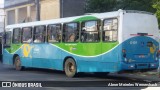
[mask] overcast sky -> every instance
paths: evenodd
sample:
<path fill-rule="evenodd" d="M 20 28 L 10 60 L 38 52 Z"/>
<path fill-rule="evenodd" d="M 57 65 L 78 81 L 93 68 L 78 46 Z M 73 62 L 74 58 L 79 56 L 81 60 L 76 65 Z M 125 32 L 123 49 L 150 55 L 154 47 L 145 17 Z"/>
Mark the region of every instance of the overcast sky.
<path fill-rule="evenodd" d="M 4 5 L 4 0 L 0 0 L 0 8 L 3 8 L 4 7 L 3 3 Z"/>
<path fill-rule="evenodd" d="M 4 2 L 4 0 L 0 0 L 0 4 L 3 4 Z"/>

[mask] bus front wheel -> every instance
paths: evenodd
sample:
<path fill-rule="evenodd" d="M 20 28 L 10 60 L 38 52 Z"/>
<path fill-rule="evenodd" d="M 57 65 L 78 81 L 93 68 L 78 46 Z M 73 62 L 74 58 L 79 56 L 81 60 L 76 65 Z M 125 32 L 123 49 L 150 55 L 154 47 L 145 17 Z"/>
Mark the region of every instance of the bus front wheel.
<path fill-rule="evenodd" d="M 14 65 L 16 70 L 20 71 L 24 69 L 23 65 L 22 67 L 21 65 L 21 61 L 19 56 L 16 56 L 14 60 Z"/>
<path fill-rule="evenodd" d="M 64 69 L 66 76 L 70 77 L 74 77 L 76 75 L 77 69 L 75 61 L 71 58 L 69 58 L 65 61 L 64 68 Z"/>

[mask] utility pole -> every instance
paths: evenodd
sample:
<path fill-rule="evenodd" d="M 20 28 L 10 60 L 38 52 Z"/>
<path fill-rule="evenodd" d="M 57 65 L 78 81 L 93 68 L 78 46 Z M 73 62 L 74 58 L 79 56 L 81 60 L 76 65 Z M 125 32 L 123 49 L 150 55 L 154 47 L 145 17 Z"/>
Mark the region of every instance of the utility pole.
<path fill-rule="evenodd" d="M 36 21 L 40 21 L 40 5 L 39 0 L 35 0 L 36 10 Z"/>
<path fill-rule="evenodd" d="M 64 16 L 64 9 L 63 11 L 64 6 L 64 2 L 65 1 L 61 0 L 61 18 L 65 17 Z"/>
<path fill-rule="evenodd" d="M 6 33 L 5 28 L 5 16 L 7 15 L 0 15 L 2 18 L 3 16 L 3 28 L 4 30 L 2 34 L 2 37 L 0 37 L 0 62 L 3 62 L 3 57 L 2 59 L 3 55 L 3 46 L 5 41 L 4 38 L 6 36 L 5 31 Z"/>

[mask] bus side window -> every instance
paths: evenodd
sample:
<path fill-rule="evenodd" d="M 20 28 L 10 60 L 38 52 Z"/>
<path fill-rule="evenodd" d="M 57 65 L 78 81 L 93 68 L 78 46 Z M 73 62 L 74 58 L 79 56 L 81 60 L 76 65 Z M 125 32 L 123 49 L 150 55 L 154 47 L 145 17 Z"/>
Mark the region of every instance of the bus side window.
<path fill-rule="evenodd" d="M 103 36 L 103 41 L 106 41 L 104 42 L 109 41 L 117 41 L 118 37 L 118 20 L 114 18 L 115 19 L 107 19 L 103 21 L 103 32 L 102 36 L 103 34 L 102 38 Z"/>
<path fill-rule="evenodd" d="M 99 34 L 100 32 L 99 27 L 97 19 L 96 21 L 90 21 L 82 22 L 81 38 L 81 42 L 99 42 L 100 40 L 100 36 L 99 38 L 100 35 Z"/>
<path fill-rule="evenodd" d="M 26 28 L 22 28 L 22 42 L 25 43 L 31 43 L 32 41 L 32 27 L 24 27 Z"/>
<path fill-rule="evenodd" d="M 17 28 L 13 29 L 13 43 L 21 43 L 21 29 L 20 28 Z"/>
<path fill-rule="evenodd" d="M 73 23 L 68 23 L 64 24 L 63 31 L 63 42 L 78 42 L 79 36 L 79 24 L 77 23 L 71 22 Z"/>
<path fill-rule="evenodd" d="M 45 42 L 46 30 L 46 26 L 42 25 L 44 26 L 35 26 L 34 29 L 34 41 L 33 39 L 34 43 L 41 43 Z"/>
<path fill-rule="evenodd" d="M 60 42 L 61 40 L 61 25 L 59 24 L 54 24 L 52 25 L 48 25 L 47 30 L 47 40 L 49 43 Z"/>
<path fill-rule="evenodd" d="M 3 39 L 4 37 L 4 46 L 10 46 L 11 44 L 11 31 L 9 31 L 5 33 Z"/>

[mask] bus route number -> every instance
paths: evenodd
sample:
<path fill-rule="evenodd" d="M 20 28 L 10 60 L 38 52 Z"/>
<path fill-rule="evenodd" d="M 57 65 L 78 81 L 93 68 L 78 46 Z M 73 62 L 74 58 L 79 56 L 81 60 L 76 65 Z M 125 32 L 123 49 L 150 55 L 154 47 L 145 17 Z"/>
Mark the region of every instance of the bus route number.
<path fill-rule="evenodd" d="M 133 45 L 137 44 L 137 41 L 130 41 L 130 44 Z"/>

